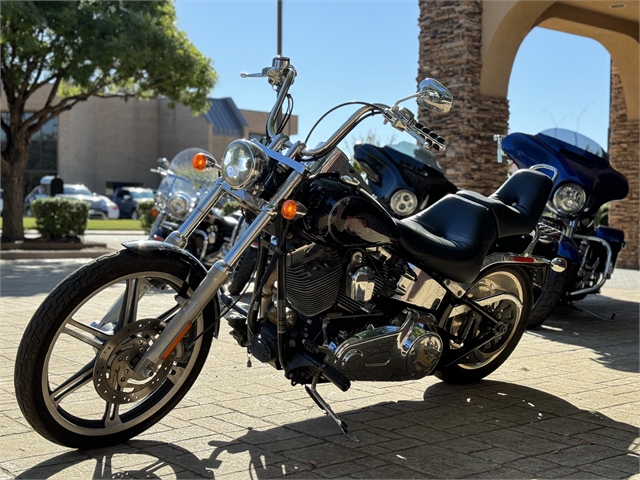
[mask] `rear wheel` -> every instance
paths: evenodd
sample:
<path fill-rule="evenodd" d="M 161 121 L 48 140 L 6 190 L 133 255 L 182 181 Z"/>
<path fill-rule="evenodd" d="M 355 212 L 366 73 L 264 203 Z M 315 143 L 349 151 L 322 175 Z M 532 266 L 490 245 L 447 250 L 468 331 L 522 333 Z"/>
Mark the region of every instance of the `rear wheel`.
<path fill-rule="evenodd" d="M 542 325 L 546 320 L 555 310 L 565 296 L 567 281 L 567 272 L 571 269 L 567 268 L 562 272 L 551 272 L 545 288 L 540 294 L 533 306 L 527 326 L 527 328 L 534 329 Z"/>
<path fill-rule="evenodd" d="M 530 277 L 521 268 L 506 266 L 499 266 L 487 272 L 473 284 L 467 295 L 488 311 L 500 324 L 496 326 L 492 321 L 464 306 L 455 307 L 447 323 L 448 330 L 455 336 L 464 336 L 464 343 L 472 343 L 484 337 L 492 338 L 455 363 L 442 368 L 434 374 L 444 382 L 460 384 L 477 382 L 497 369 L 511 354 L 521 338 L 526 327 L 532 302 L 532 289 Z M 448 355 L 455 355 L 463 346 L 455 343 L 451 340 L 448 345 Z M 490 334 L 499 330 L 499 335 Z"/>
<path fill-rule="evenodd" d="M 15 386 L 17 399 L 24 416 L 35 430 L 49 440 L 69 447 L 82 448 L 96 448 L 123 442 L 151 427 L 169 412 L 189 390 L 202 368 L 209 351 L 214 328 L 203 334 L 206 325 L 216 321 L 217 309 L 215 302 L 210 303 L 200 315 L 187 335 L 151 378 L 142 378 L 135 375 L 132 369 L 179 309 L 175 296 L 187 298 L 201 281 L 201 274 L 177 259 L 147 257 L 125 250 L 115 254 L 103 257 L 74 272 L 55 288 L 33 316 L 21 341 L 16 359 Z"/>

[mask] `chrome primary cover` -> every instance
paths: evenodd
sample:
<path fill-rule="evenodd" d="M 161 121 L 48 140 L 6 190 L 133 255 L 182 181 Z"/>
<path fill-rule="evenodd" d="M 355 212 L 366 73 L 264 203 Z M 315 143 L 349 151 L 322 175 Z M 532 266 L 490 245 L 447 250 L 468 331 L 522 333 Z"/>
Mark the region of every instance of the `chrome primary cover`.
<path fill-rule="evenodd" d="M 396 381 L 422 378 L 432 372 L 440 359 L 443 347 L 443 342 L 438 334 L 425 325 L 425 321 L 436 322 L 432 315 L 422 317 L 415 311 L 406 311 L 405 320 L 401 327 L 391 325 L 374 328 L 358 333 L 341 344 L 335 351 L 333 366 L 351 380 L 386 381 Z"/>

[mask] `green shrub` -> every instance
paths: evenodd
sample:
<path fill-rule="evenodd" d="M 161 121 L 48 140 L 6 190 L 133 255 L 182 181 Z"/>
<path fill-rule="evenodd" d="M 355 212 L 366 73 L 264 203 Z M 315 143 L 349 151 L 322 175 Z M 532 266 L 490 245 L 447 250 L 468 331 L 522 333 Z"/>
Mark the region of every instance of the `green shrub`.
<path fill-rule="evenodd" d="M 234 200 L 231 200 L 227 202 L 222 206 L 221 211 L 223 215 L 229 215 L 238 210 L 239 210 L 240 207 L 238 202 Z"/>
<path fill-rule="evenodd" d="M 141 225 L 144 230 L 148 234 L 154 222 L 157 215 L 152 215 L 151 212 L 153 208 L 154 204 L 154 200 L 146 200 L 138 203 L 136 208 L 138 212 Z"/>
<path fill-rule="evenodd" d="M 89 207 L 88 203 L 79 200 L 59 197 L 37 199 L 31 203 L 31 208 L 35 218 L 36 228 L 42 235 L 50 239 L 61 240 L 77 237 L 84 234 L 87 226 Z"/>

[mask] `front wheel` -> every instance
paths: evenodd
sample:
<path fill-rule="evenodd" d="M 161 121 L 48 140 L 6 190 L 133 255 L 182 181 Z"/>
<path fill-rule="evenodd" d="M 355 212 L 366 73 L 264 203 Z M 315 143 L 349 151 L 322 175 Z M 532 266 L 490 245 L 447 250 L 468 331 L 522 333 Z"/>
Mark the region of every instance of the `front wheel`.
<path fill-rule="evenodd" d="M 520 340 L 526 327 L 532 302 L 532 287 L 530 277 L 520 268 L 508 266 L 498 266 L 483 274 L 468 291 L 466 296 L 472 299 L 500 322 L 497 326 L 488 319 L 465 306 L 455 307 L 445 326 L 453 336 L 464 336 L 464 343 L 460 346 L 452 340 L 448 342 L 446 353 L 451 358 L 467 344 L 486 338 L 491 339 L 455 363 L 441 368 L 434 375 L 447 383 L 462 384 L 476 382 L 495 371 L 511 354 Z M 500 335 L 494 335 L 499 329 Z"/>
<path fill-rule="evenodd" d="M 177 259 L 147 257 L 125 250 L 101 258 L 81 268 L 62 281 L 48 296 L 33 316 L 19 345 L 15 370 L 15 387 L 17 399 L 23 415 L 35 430 L 49 440 L 70 447 L 87 449 L 108 446 L 125 441 L 151 427 L 169 412 L 185 395 L 202 369 L 210 348 L 214 329 L 205 332 L 205 327 L 216 321 L 217 309 L 214 299 L 199 316 L 187 335 L 152 377 L 138 378 L 132 370 L 142 356 L 179 309 L 176 297 L 188 298 L 202 279 L 201 274 Z"/>

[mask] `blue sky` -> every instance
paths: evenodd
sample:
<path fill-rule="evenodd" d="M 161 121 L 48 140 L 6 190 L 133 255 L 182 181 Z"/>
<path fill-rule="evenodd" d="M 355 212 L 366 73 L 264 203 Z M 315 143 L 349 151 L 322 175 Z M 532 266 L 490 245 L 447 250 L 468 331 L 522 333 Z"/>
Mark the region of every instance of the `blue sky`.
<path fill-rule="evenodd" d="M 299 115 L 299 138 L 304 139 L 316 120 L 332 106 L 352 100 L 393 104 L 397 99 L 415 93 L 418 63 L 418 0 L 374 1 L 317 1 L 283 0 L 283 56 L 289 56 L 299 75 L 290 91 L 294 99 L 294 114 Z M 510 132 L 534 133 L 556 126 L 576 130 L 593 139 L 606 149 L 609 112 L 609 90 L 610 58 L 606 49 L 593 40 L 536 27 L 526 38 L 519 49 L 509 82 Z M 277 0 L 243 1 L 177 0 L 178 27 L 185 31 L 199 50 L 212 59 L 220 80 L 210 95 L 217 98 L 230 96 L 241 109 L 270 111 L 276 95 L 265 79 L 240 79 L 240 72 L 254 73 L 269 65 L 277 52 Z M 308 144 L 313 145 L 327 138 L 355 110 L 346 106 L 329 115 L 315 130 Z M 371 129 L 382 142 L 390 139 L 411 141 L 410 137 L 382 124 L 377 116 L 362 123 L 352 135 L 362 137 Z M 406 106 L 416 112 L 415 102 L 406 102 Z"/>

